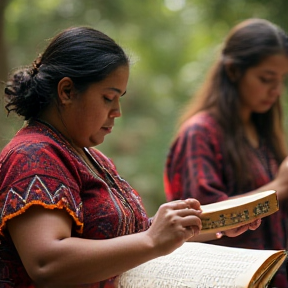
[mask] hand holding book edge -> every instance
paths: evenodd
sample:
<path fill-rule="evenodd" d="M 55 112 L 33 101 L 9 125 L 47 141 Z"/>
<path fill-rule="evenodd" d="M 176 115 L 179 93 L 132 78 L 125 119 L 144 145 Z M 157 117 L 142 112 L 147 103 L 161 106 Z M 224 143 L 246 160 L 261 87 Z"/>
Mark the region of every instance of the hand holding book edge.
<path fill-rule="evenodd" d="M 232 229 L 224 231 L 218 232 L 216 232 L 216 238 L 219 239 L 223 237 L 224 236 L 232 237 L 236 237 L 242 234 L 248 230 L 256 230 L 261 224 L 261 219 L 256 219 L 256 220 L 248 224 Z"/>

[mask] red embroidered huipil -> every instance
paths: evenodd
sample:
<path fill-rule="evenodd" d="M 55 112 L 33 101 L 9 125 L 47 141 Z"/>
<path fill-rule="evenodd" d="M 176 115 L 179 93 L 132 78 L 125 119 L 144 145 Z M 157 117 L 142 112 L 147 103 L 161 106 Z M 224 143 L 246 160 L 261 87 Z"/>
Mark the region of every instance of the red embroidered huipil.
<path fill-rule="evenodd" d="M 71 150 L 69 143 L 57 132 L 42 123 L 34 121 L 19 131 L 7 146 L 3 150 L 0 156 L 0 255 L 1 259 L 0 266 L 0 286 L 5 288 L 16 287 L 33 287 L 33 283 L 27 274 L 22 264 L 6 228 L 6 223 L 12 218 L 26 211 L 32 205 L 41 205 L 48 209 L 64 209 L 74 220 L 72 235 L 78 237 L 90 239 L 106 239 L 143 231 L 148 228 L 149 222 L 138 193 L 124 180 L 119 176 L 112 162 L 99 151 L 92 148 L 88 149 L 93 158 L 103 167 L 101 178 L 91 171 L 83 160 Z M 95 288 L 102 287 L 113 287 L 113 280 L 82 286 Z"/>
<path fill-rule="evenodd" d="M 206 112 L 200 112 L 191 118 L 183 124 L 177 137 L 171 147 L 167 159 L 164 176 L 164 183 L 166 196 L 169 201 L 188 198 L 190 197 L 198 199 L 202 205 L 221 201 L 233 196 L 257 189 L 271 181 L 277 173 L 278 166 L 273 155 L 263 142 L 258 149 L 250 147 L 247 156 L 253 172 L 254 184 L 247 185 L 242 191 L 237 191 L 233 168 L 225 157 L 225 143 L 223 140 L 223 131 L 214 118 Z M 211 243 L 219 245 L 257 249 L 286 249 L 287 239 L 287 209 L 280 205 L 280 210 L 274 214 L 262 219 L 262 224 L 256 231 L 248 231 L 239 236 L 234 238 L 224 237 Z M 284 264 L 276 278 L 275 286 L 279 288 L 288 288 Z"/>

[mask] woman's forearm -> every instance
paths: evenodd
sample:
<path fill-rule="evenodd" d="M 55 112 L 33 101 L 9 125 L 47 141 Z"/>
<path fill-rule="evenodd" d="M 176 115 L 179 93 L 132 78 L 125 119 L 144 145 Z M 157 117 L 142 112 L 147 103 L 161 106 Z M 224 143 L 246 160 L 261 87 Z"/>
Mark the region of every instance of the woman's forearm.
<path fill-rule="evenodd" d="M 278 179 L 277 178 L 263 186 L 260 187 L 253 192 L 258 192 L 270 190 L 275 190 L 277 194 L 278 202 L 287 201 L 288 195 L 288 186 L 286 185 Z M 288 179 L 288 174 L 287 177 Z"/>
<path fill-rule="evenodd" d="M 145 232 L 141 233 L 105 240 L 92 240 L 75 238 L 71 237 L 60 241 L 59 248 L 54 250 L 54 255 L 52 255 L 47 265 L 42 267 L 37 268 L 39 272 L 33 279 L 42 287 L 68 286 L 78 284 L 94 283 L 120 274 L 155 257 L 155 249 L 150 245 L 148 237 L 145 236 Z"/>

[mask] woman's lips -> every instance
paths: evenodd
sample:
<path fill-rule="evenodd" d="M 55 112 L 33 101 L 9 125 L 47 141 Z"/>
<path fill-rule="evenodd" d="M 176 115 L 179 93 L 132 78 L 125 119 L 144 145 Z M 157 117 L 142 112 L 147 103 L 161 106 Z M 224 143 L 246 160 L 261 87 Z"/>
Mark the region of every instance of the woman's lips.
<path fill-rule="evenodd" d="M 101 129 L 105 130 L 107 133 L 111 133 L 112 132 L 112 128 L 114 127 L 110 126 L 112 127 L 102 127 Z"/>

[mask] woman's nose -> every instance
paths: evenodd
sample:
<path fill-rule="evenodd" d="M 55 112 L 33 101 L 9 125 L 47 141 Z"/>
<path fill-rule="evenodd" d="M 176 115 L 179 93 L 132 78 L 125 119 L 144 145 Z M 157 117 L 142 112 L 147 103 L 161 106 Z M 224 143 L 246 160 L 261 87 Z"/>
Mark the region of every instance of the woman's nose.
<path fill-rule="evenodd" d="M 272 87 L 270 91 L 270 94 L 274 97 L 276 96 L 277 97 L 281 95 L 283 88 L 283 83 L 281 83 L 283 82 L 279 83 Z"/>
<path fill-rule="evenodd" d="M 112 118 L 121 117 L 122 113 L 121 112 L 121 107 L 120 102 L 117 102 L 117 104 L 115 104 L 113 108 L 112 108 L 109 116 Z"/>

